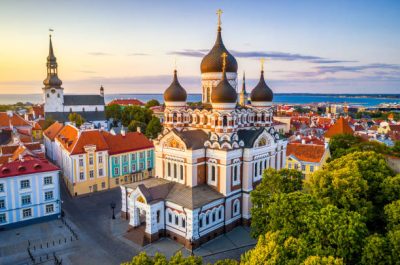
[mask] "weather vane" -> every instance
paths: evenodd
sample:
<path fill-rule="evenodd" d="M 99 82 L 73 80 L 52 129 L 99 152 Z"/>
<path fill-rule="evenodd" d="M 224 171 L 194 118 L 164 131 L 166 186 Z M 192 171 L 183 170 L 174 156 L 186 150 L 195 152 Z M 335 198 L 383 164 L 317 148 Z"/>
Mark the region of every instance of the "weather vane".
<path fill-rule="evenodd" d="M 224 73 L 226 69 L 226 61 L 227 53 L 225 52 L 223 52 L 221 56 L 223 60 L 222 64 L 223 62 L 222 69 Z"/>
<path fill-rule="evenodd" d="M 49 36 L 51 37 L 52 36 L 52 32 L 53 32 L 55 31 L 51 28 L 49 28 Z"/>
<path fill-rule="evenodd" d="M 216 13 L 218 16 L 218 27 L 221 27 L 221 23 L 222 25 L 221 20 L 221 16 L 223 12 L 221 9 L 218 9 Z"/>
<path fill-rule="evenodd" d="M 261 65 L 261 70 L 264 71 L 264 65 L 265 59 L 263 58 L 260 59 Z"/>

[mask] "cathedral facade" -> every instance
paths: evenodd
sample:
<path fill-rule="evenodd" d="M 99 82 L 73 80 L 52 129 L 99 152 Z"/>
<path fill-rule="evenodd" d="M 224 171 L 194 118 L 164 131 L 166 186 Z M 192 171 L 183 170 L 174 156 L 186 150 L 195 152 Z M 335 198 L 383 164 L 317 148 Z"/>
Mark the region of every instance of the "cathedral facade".
<path fill-rule="evenodd" d="M 44 112 L 46 118 L 50 118 L 62 122 L 69 122 L 68 114 L 76 113 L 82 116 L 85 120 L 85 121 L 93 123 L 97 127 L 106 127 L 107 123 L 105 115 L 104 87 L 100 87 L 100 94 L 80 95 L 64 95 L 64 89 L 62 86 L 62 82 L 58 76 L 58 66 L 56 56 L 55 58 L 51 36 L 50 34 L 49 50 L 49 54 L 47 58 L 47 77 L 43 82 L 44 86 L 42 90 L 43 92 Z"/>
<path fill-rule="evenodd" d="M 248 104 L 244 84 L 241 92 L 243 96 L 239 102 L 237 92 L 237 62 L 225 47 L 222 40 L 220 23 L 219 23 L 216 42 L 210 52 L 203 59 L 201 64 L 203 107 L 191 108 L 186 104 L 187 92 L 180 84 L 175 69 L 172 84 L 163 92 L 166 108 L 164 114 L 164 130 L 155 141 L 155 177 L 141 182 L 122 186 L 122 214 L 130 219 L 132 230 L 143 228 L 146 242 L 151 242 L 165 236 L 184 244 L 187 248 L 194 248 L 207 241 L 240 225 L 249 225 L 251 220 L 251 207 L 250 192 L 260 183 L 263 171 L 269 168 L 282 169 L 285 165 L 285 157 L 287 141 L 280 136 L 273 126 L 273 113 L 272 106 L 273 92 L 266 84 L 262 70 L 259 82 L 249 95 L 252 103 Z"/>

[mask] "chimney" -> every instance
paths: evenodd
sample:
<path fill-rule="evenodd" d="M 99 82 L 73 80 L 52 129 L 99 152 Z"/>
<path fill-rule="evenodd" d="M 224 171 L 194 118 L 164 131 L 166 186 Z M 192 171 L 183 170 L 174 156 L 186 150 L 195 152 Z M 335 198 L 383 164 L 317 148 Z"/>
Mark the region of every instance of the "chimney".
<path fill-rule="evenodd" d="M 140 133 L 141 133 L 141 127 L 139 126 L 137 126 L 137 132 Z"/>
<path fill-rule="evenodd" d="M 126 131 L 124 127 L 122 127 L 121 130 L 121 135 L 124 136 L 126 135 Z"/>
<path fill-rule="evenodd" d="M 22 154 L 19 154 L 19 161 L 24 162 L 24 158 L 23 158 Z"/>

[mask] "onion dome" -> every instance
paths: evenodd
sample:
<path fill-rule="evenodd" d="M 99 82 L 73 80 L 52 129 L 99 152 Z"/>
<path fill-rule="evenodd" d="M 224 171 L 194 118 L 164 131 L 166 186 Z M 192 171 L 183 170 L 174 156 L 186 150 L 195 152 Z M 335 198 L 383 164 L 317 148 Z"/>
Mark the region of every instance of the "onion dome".
<path fill-rule="evenodd" d="M 180 84 L 177 77 L 177 70 L 174 70 L 174 77 L 172 82 L 170 86 L 165 90 L 164 95 L 164 101 L 169 102 L 182 102 L 186 101 L 187 97 L 187 93 L 186 91 Z"/>
<path fill-rule="evenodd" d="M 56 58 L 54 54 L 51 37 L 51 35 L 50 34 L 49 50 L 49 54 L 47 58 L 47 76 L 43 83 L 47 89 L 48 88 L 53 87 L 58 88 L 62 85 L 62 81 L 59 79 L 58 74 L 57 67 L 58 67 Z"/>
<path fill-rule="evenodd" d="M 226 74 L 225 65 L 224 61 L 226 60 L 227 54 L 224 54 L 220 57 L 223 57 L 223 65 L 222 63 L 223 72 L 221 81 L 218 84 L 213 90 L 211 94 L 211 102 L 214 103 L 236 103 L 237 101 L 237 94 L 236 90 L 232 87 L 227 78 Z"/>
<path fill-rule="evenodd" d="M 221 33 L 221 22 L 220 18 L 222 11 L 220 10 L 217 12 L 218 16 L 218 29 L 217 38 L 213 47 L 207 55 L 202 59 L 201 66 L 201 73 L 221 72 L 223 62 L 221 57 L 223 53 L 227 53 L 226 62 L 226 72 L 237 72 L 238 66 L 237 62 L 235 58 L 226 48 L 223 43 Z"/>
<path fill-rule="evenodd" d="M 254 102 L 269 102 L 273 100 L 273 91 L 269 88 L 264 79 L 264 72 L 265 71 L 261 70 L 261 75 L 260 79 L 258 83 L 252 91 L 250 95 L 251 101 Z"/>

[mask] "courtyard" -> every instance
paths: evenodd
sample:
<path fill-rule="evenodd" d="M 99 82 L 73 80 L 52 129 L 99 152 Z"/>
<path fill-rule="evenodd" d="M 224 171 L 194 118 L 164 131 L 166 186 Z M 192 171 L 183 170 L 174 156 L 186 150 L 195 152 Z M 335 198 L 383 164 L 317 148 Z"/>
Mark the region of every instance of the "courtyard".
<path fill-rule="evenodd" d="M 54 259 L 62 260 L 62 264 L 82 264 L 86 265 L 111 264 L 119 264 L 129 260 L 143 250 L 151 256 L 159 252 L 169 257 L 180 251 L 186 256 L 191 254 L 191 252 L 172 240 L 166 238 L 142 247 L 125 238 L 124 235 L 128 228 L 128 221 L 120 219 L 121 197 L 119 188 L 91 194 L 83 197 L 73 198 L 67 193 L 62 184 L 62 208 L 65 214 L 65 222 L 57 220 L 0 232 L 0 264 L 14 264 L 18 265 L 27 264 L 34 264 L 33 258 L 37 264 L 54 264 Z M 253 247 L 256 241 L 249 236 L 249 227 L 237 227 L 232 231 L 213 240 L 196 249 L 193 254 L 202 256 L 205 263 L 214 262 L 220 259 L 231 258 L 238 259 L 242 253 Z M 115 219 L 112 219 L 111 203 L 115 203 Z"/>

